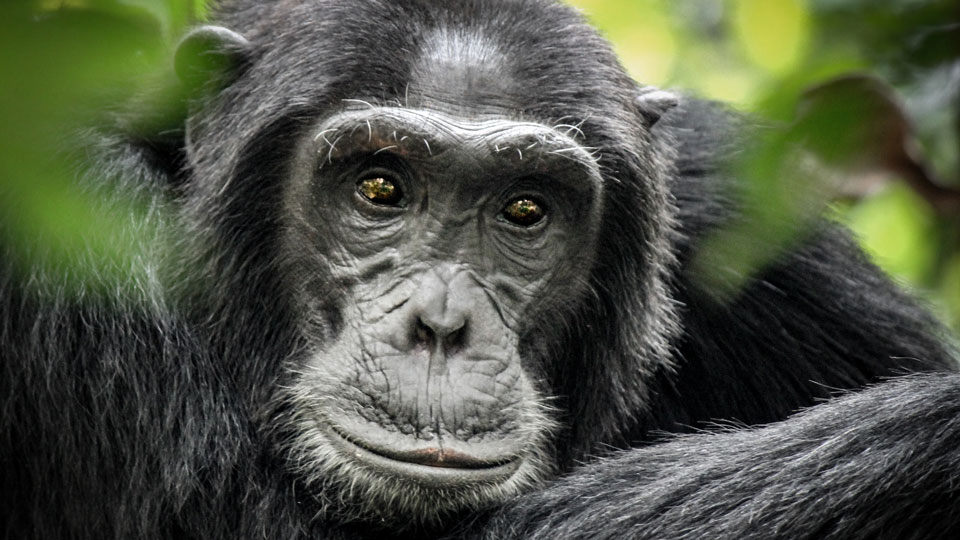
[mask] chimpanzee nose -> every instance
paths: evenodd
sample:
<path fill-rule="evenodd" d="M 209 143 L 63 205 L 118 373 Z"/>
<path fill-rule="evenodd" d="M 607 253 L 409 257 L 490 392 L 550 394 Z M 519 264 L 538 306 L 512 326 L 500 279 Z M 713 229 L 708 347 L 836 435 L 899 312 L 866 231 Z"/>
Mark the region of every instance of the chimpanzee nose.
<path fill-rule="evenodd" d="M 415 331 L 418 341 L 432 348 L 440 345 L 445 353 L 450 354 L 459 349 L 463 344 L 466 327 L 466 318 L 455 313 L 455 316 L 442 319 L 433 318 L 428 315 L 422 315 L 417 318 Z"/>
<path fill-rule="evenodd" d="M 438 271 L 431 271 L 425 276 L 413 298 L 413 336 L 416 343 L 430 349 L 450 355 L 461 349 L 466 343 L 470 306 L 469 287 L 459 286 L 459 281 L 454 275 L 447 279 Z"/>

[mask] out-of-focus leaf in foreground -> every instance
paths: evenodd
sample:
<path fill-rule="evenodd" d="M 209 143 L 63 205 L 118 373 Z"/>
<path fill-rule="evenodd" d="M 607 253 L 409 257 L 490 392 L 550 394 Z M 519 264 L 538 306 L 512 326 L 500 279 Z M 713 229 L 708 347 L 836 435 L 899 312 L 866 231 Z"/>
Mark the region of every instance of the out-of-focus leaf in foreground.
<path fill-rule="evenodd" d="M 160 237 L 140 201 L 112 193 L 106 178 L 101 182 L 83 160 L 89 141 L 86 133 L 101 124 L 106 115 L 136 94 L 149 91 L 162 97 L 155 87 L 162 86 L 172 35 L 177 32 L 172 26 L 186 20 L 184 2 L 91 0 L 84 2 L 13 2 L 0 5 L 0 108 L 0 228 L 0 247 L 15 267 L 37 279 L 48 279 L 71 294 L 134 282 L 143 266 L 144 250 Z M 155 99 L 157 121 L 163 121 L 164 98 Z M 88 182 L 75 182 L 79 176 L 90 177 Z"/>
<path fill-rule="evenodd" d="M 863 75 L 847 75 L 810 87 L 800 99 L 796 118 L 787 126 L 760 132 L 755 141 L 734 163 L 734 175 L 744 181 L 741 185 L 745 213 L 709 238 L 694 265 L 702 286 L 719 297 L 734 297 L 746 281 L 796 240 L 796 235 L 808 229 L 807 223 L 822 214 L 829 202 L 845 196 L 863 197 L 876 184 L 882 184 L 895 177 L 905 180 L 923 199 L 942 212 L 960 212 L 960 192 L 942 185 L 934 178 L 916 141 L 911 124 L 892 89 L 877 79 Z M 870 236 L 866 246 L 872 253 L 878 253 L 878 245 L 896 246 L 904 256 L 891 263 L 900 276 L 917 277 L 915 269 L 929 264 L 934 244 L 924 240 L 936 230 L 908 218 L 912 215 L 922 216 L 924 211 L 915 204 L 903 206 L 913 199 L 899 197 L 892 200 L 903 204 L 889 206 L 882 217 L 870 211 L 876 204 L 862 207 L 859 225 L 866 227 L 867 216 L 875 216 L 870 231 L 880 231 L 879 223 L 891 223 L 880 234 Z M 914 222 L 918 228 L 907 227 Z"/>

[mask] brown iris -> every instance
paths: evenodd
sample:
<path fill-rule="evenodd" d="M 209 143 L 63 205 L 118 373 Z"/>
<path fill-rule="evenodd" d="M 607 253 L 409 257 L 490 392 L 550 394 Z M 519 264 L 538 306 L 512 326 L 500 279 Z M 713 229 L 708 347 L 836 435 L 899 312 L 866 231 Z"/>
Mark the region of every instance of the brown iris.
<path fill-rule="evenodd" d="M 384 205 L 396 205 L 401 199 L 402 194 L 398 185 L 390 179 L 385 177 L 372 177 L 361 180 L 358 184 L 358 192 L 366 199 L 374 203 Z"/>
<path fill-rule="evenodd" d="M 523 226 L 531 226 L 539 222 L 544 218 L 545 214 L 543 207 L 533 200 L 522 198 L 510 202 L 504 209 L 502 213 L 505 219 L 515 224 Z"/>

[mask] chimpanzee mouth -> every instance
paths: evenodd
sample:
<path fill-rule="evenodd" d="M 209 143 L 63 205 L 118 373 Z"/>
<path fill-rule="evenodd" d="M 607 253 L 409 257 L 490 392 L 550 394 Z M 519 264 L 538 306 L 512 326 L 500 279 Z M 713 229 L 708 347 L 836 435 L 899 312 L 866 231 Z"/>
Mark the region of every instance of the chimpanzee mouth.
<path fill-rule="evenodd" d="M 352 434 L 340 427 L 330 425 L 326 431 L 331 441 L 346 455 L 366 466 L 384 473 L 413 479 L 421 483 L 437 487 L 450 487 L 457 485 L 476 483 L 496 483 L 504 481 L 514 473 L 520 465 L 521 459 L 515 454 L 498 458 L 478 457 L 461 449 L 433 446 L 407 450 L 397 450 L 385 447 L 381 444 L 376 444 Z"/>

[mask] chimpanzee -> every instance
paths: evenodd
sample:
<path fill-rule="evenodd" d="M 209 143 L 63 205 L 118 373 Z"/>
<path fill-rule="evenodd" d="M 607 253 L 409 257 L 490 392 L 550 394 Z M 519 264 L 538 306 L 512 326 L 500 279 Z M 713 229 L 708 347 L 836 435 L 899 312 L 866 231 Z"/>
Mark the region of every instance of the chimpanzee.
<path fill-rule="evenodd" d="M 746 212 L 730 164 L 752 128 L 722 107 L 637 84 L 626 75 L 607 45 L 574 9 L 546 0 L 231 0 L 183 38 L 173 62 L 185 93 L 182 123 L 152 132 L 134 128 L 143 105 L 120 106 L 80 139 L 87 168 L 76 189 L 102 195 L 104 213 L 117 212 L 125 199 L 146 210 L 125 221 L 141 242 L 126 273 L 102 272 L 100 287 L 69 288 L 70 265 L 24 266 L 22 251 L 0 243 L 0 448 L 3 536 L 16 539 L 475 538 L 955 538 L 960 530 L 960 387 L 944 330 L 868 261 L 841 226 L 825 220 L 809 225 L 730 294 L 718 294 L 702 276 L 732 269 L 693 264 L 704 245 Z M 855 393 L 836 395 L 895 375 L 907 376 Z"/>

